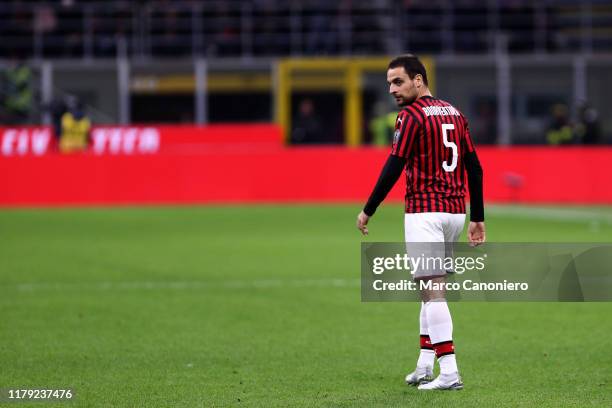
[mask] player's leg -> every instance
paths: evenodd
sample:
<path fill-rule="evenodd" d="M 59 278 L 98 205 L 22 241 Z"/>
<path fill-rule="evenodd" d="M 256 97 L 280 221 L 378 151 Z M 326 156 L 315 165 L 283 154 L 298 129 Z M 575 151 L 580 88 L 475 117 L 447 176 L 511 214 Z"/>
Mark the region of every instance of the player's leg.
<path fill-rule="evenodd" d="M 427 320 L 430 337 L 440 368 L 440 373 L 438 377 L 430 383 L 419 386 L 419 389 L 425 390 L 434 389 L 463 389 L 463 384 L 459 375 L 456 359 L 452 334 L 453 330 L 453 323 L 445 297 L 437 297 L 430 293 L 423 297 L 428 298 L 426 311 L 427 313 Z M 445 280 L 445 278 L 436 278 L 436 280 Z"/>
<path fill-rule="evenodd" d="M 453 243 L 458 242 L 464 227 L 466 216 L 466 214 L 456 214 L 444 213 L 444 221 L 442 226 L 443 230 L 444 237 L 444 241 L 448 243 Z"/>
<path fill-rule="evenodd" d="M 419 319 L 420 333 L 420 351 L 415 371 L 414 371 L 406 376 L 406 383 L 410 385 L 418 385 L 433 380 L 433 371 L 435 360 L 435 355 L 428 332 L 426 314 L 426 303 L 422 301 Z"/>
<path fill-rule="evenodd" d="M 445 247 L 445 257 L 453 257 L 453 249 L 455 245 L 459 240 L 461 234 L 463 230 L 466 216 L 465 214 L 458 214 L 442 213 L 443 224 L 442 225 L 444 237 Z M 453 272 L 452 270 L 447 272 Z"/>
<path fill-rule="evenodd" d="M 426 310 L 427 306 L 427 302 L 422 302 L 419 319 L 420 339 L 420 351 L 415 371 L 406 376 L 406 383 L 412 385 L 419 385 L 433 380 L 433 370 L 435 362 L 435 354 L 430 339 L 427 324 Z M 418 251 L 418 245 L 410 245 L 410 243 L 429 242 L 434 241 L 443 242 L 443 231 L 441 225 L 426 214 L 406 214 L 405 219 L 405 238 L 407 245 L 407 251 L 411 249 Z"/>
<path fill-rule="evenodd" d="M 453 325 L 451 315 L 443 292 L 426 290 L 422 293 L 423 299 L 427 300 L 426 313 L 427 321 L 430 338 L 437 358 L 440 365 L 440 375 L 433 381 L 427 384 L 420 385 L 419 389 L 424 390 L 430 390 L 442 389 L 457 390 L 463 388 L 463 384 L 459 375 L 455 354 L 452 332 L 453 332 Z M 465 214 L 445 214 L 443 225 L 445 241 L 451 243 L 457 240 L 463 228 L 465 218 Z M 434 281 L 442 282 L 445 281 L 445 277 L 434 278 Z"/>

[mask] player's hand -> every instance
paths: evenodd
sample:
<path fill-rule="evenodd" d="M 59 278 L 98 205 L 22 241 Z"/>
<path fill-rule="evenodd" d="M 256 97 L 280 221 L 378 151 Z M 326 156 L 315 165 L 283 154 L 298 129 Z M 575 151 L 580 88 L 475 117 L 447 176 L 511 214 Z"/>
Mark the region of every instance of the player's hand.
<path fill-rule="evenodd" d="M 368 233 L 367 223 L 368 223 L 370 217 L 362 211 L 361 211 L 357 218 L 356 227 L 360 230 L 363 235 L 367 235 Z"/>
<path fill-rule="evenodd" d="M 470 222 L 468 228 L 468 240 L 471 246 L 477 246 L 485 242 L 486 238 L 485 229 L 485 222 Z"/>

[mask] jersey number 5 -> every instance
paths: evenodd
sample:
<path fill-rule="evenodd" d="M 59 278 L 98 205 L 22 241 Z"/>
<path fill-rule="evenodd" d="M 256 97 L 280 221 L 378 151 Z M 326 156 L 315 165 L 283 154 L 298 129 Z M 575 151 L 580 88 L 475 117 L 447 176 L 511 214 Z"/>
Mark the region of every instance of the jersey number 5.
<path fill-rule="evenodd" d="M 450 172 L 454 171 L 457 166 L 458 154 L 458 150 L 456 144 L 448 140 L 448 130 L 454 130 L 454 124 L 442 124 L 442 128 L 443 142 L 446 148 L 451 148 L 452 152 L 452 161 L 450 165 L 448 164 L 446 160 L 442 162 L 442 167 L 446 172 Z"/>

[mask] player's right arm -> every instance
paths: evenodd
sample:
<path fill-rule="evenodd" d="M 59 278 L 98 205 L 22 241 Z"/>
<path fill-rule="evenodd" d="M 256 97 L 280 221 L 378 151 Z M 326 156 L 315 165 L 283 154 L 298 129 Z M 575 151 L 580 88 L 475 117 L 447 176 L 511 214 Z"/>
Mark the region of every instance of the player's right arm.
<path fill-rule="evenodd" d="M 388 158 L 382 170 L 378 180 L 364 208 L 357 217 L 357 228 L 362 232 L 363 236 L 368 234 L 368 230 L 366 226 L 370 218 L 375 212 L 377 208 L 385 198 L 400 176 L 406 164 L 406 159 L 391 154 Z"/>
<path fill-rule="evenodd" d="M 367 224 L 371 216 L 373 216 L 378 206 L 380 205 L 397 181 L 405 167 L 410 153 L 415 136 L 417 134 L 419 126 L 415 119 L 405 111 L 401 111 L 398 115 L 391 152 L 382 170 L 378 180 L 364 208 L 357 218 L 357 228 L 365 235 L 368 233 Z"/>
<path fill-rule="evenodd" d="M 466 123 L 465 140 L 462 160 L 463 160 L 467 175 L 470 198 L 470 223 L 468 227 L 468 241 L 475 246 L 485 242 L 486 238 L 484 218 L 483 181 L 483 171 L 477 156 L 476 151 L 470 136 L 468 127 Z"/>

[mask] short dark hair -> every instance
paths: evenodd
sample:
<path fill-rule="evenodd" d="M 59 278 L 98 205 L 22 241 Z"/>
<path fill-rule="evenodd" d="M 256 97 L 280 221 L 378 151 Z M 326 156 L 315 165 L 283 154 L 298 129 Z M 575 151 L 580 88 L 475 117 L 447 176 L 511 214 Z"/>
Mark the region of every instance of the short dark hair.
<path fill-rule="evenodd" d="M 415 77 L 418 73 L 422 76 L 424 84 L 428 87 L 428 80 L 426 70 L 424 66 L 420 60 L 415 55 L 411 54 L 404 54 L 394 58 L 390 61 L 387 69 L 391 69 L 399 67 L 403 67 L 411 80 Z"/>

